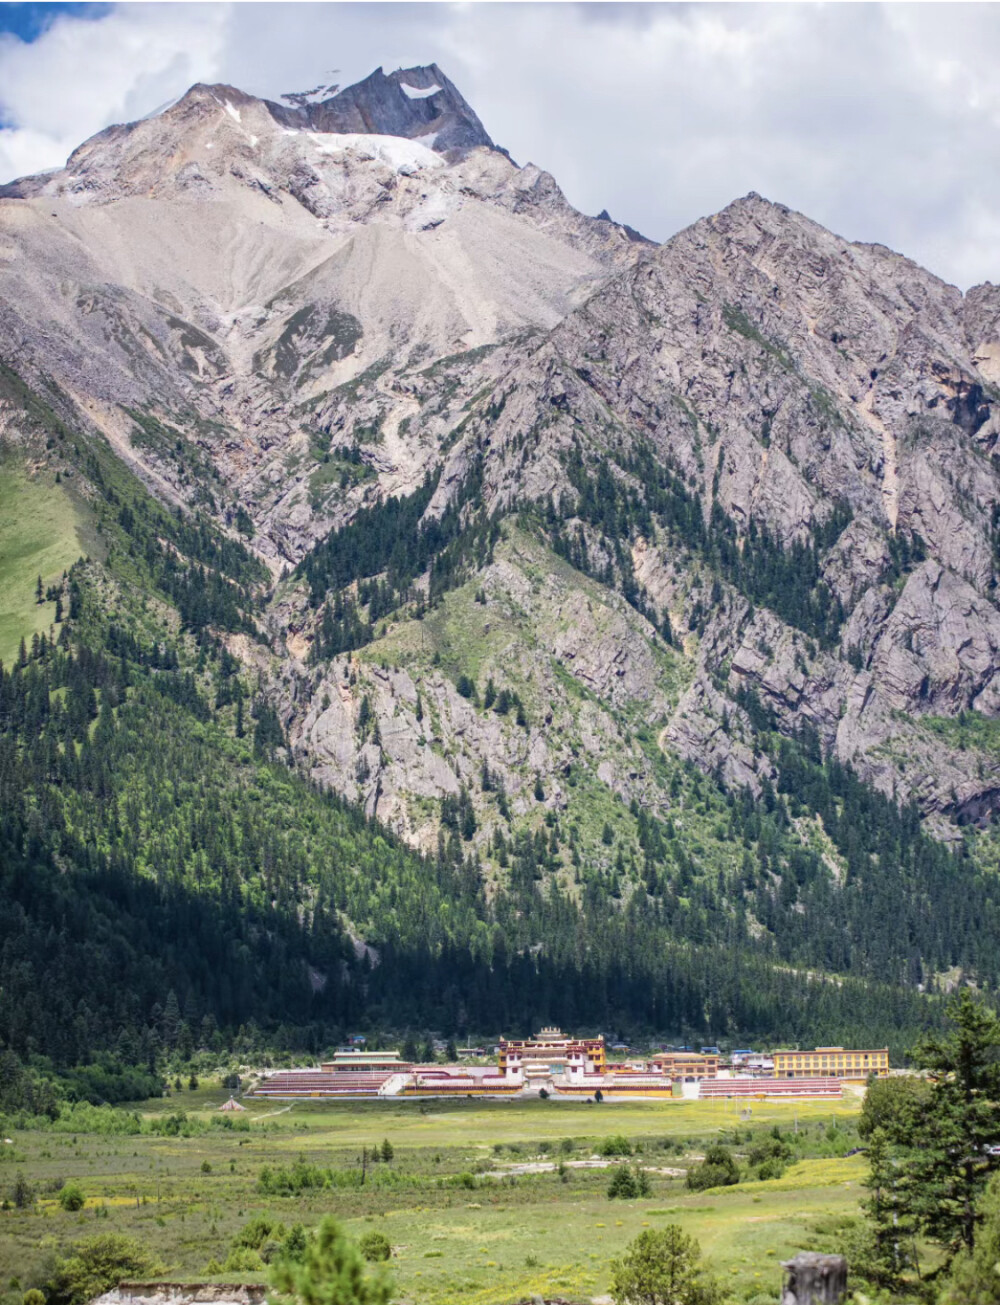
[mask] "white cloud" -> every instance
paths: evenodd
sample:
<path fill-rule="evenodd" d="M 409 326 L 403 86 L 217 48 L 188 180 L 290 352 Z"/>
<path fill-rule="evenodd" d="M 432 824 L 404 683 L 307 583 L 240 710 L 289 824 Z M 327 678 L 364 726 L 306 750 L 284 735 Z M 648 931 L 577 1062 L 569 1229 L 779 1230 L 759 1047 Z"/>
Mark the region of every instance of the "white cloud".
<path fill-rule="evenodd" d="M 1000 274 L 1000 169 L 996 167 L 1000 124 L 1000 9 L 990 5 L 882 5 L 124 4 L 96 22 L 63 16 L 33 46 L 0 39 L 0 107 L 13 128 L 0 131 L 0 177 L 56 166 L 82 140 L 108 123 L 142 116 L 195 81 L 225 81 L 270 96 L 334 79 L 346 84 L 376 68 L 437 61 L 465 95 L 492 135 L 520 161 L 532 160 L 552 171 L 572 202 L 590 213 L 605 208 L 658 240 L 752 189 L 799 209 L 850 238 L 888 243 L 962 286 Z"/>

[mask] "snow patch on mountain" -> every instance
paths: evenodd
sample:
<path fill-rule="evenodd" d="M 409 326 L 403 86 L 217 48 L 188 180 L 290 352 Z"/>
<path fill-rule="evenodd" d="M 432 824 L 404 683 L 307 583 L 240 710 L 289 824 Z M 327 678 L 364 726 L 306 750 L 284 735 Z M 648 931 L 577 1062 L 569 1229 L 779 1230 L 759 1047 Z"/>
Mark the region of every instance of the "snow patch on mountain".
<path fill-rule="evenodd" d="M 405 83 L 399 82 L 400 88 L 409 99 L 415 100 L 428 98 L 435 94 L 439 93 L 442 89 L 439 85 L 435 84 L 428 88 L 415 88 Z"/>
<path fill-rule="evenodd" d="M 420 141 L 400 137 L 354 133 L 309 133 L 309 139 L 323 155 L 334 155 L 347 151 L 362 160 L 370 159 L 383 162 L 398 172 L 444 167 L 446 161 Z"/>

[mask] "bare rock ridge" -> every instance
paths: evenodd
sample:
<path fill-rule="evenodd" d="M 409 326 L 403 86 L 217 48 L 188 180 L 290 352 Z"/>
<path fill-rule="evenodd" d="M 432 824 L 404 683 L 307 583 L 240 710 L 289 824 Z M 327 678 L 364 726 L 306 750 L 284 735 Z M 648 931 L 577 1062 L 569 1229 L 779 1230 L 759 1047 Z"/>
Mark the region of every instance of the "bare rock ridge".
<path fill-rule="evenodd" d="M 234 529 L 240 519 L 277 581 L 257 646 L 233 644 L 271 686 L 297 763 L 431 849 L 458 801 L 475 810 L 475 843 L 486 849 L 503 822 L 588 813 L 619 798 L 667 818 L 675 809 L 682 760 L 732 786 L 760 791 L 775 775 L 760 741 L 763 719 L 785 736 L 808 736 L 890 797 L 913 800 L 943 838 L 1000 810 L 1000 766 L 988 732 L 1000 713 L 1000 289 L 987 283 L 964 294 L 890 249 L 844 240 L 801 215 L 752 193 L 655 247 L 621 224 L 573 210 L 551 176 L 500 151 L 445 74 L 433 64 L 266 102 L 227 86 L 197 86 L 156 117 L 106 130 L 78 147 L 63 170 L 0 189 L 0 356 L 75 421 L 103 434 L 160 498 Z M 339 592 L 314 591 L 294 569 L 364 509 L 426 492 L 425 525 L 456 514 L 470 531 L 492 514 L 504 531 L 434 604 L 429 571 L 390 600 L 385 575 L 354 574 Z M 465 679 L 506 692 L 503 711 L 476 702 Z M 343 636 L 348 611 L 367 623 L 365 640 Z M 2 413 L 7 438 L 18 439 L 17 412 Z M 969 744 L 968 713 L 983 726 Z"/>
<path fill-rule="evenodd" d="M 496 148 L 477 116 L 454 85 L 436 64 L 394 71 L 387 76 L 380 67 L 363 80 L 332 95 L 315 100 L 311 97 L 294 95 L 282 97 L 293 102 L 291 107 L 267 103 L 276 120 L 289 127 L 303 127 L 317 132 L 379 134 L 419 140 L 446 155 L 479 147 Z"/>

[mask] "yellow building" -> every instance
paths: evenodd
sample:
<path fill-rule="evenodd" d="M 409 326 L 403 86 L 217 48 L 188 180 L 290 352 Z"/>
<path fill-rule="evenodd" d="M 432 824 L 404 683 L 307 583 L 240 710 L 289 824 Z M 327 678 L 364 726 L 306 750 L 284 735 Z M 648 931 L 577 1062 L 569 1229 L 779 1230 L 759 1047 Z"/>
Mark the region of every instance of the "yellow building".
<path fill-rule="evenodd" d="M 889 1073 L 888 1049 L 850 1050 L 839 1047 L 819 1047 L 812 1051 L 775 1051 L 774 1056 L 774 1077 L 779 1078 L 833 1077 L 865 1081 L 871 1076 L 881 1077 Z"/>
<path fill-rule="evenodd" d="M 714 1079 L 718 1076 L 720 1055 L 676 1052 L 657 1053 L 650 1061 L 656 1069 L 679 1081 L 691 1080 Z"/>

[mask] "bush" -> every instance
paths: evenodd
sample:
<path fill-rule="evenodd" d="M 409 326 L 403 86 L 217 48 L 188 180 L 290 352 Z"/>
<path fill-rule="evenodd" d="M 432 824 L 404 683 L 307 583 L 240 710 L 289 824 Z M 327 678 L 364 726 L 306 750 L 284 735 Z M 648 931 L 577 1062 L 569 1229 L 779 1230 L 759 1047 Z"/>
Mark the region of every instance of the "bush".
<path fill-rule="evenodd" d="M 716 1144 L 707 1148 L 704 1161 L 689 1169 L 686 1178 L 686 1183 L 689 1189 L 697 1191 L 715 1187 L 734 1185 L 739 1182 L 740 1175 L 738 1165 L 729 1150 L 721 1145 Z"/>
<path fill-rule="evenodd" d="M 476 1190 L 479 1184 L 475 1175 L 468 1171 L 464 1171 L 443 1180 L 444 1184 L 467 1190 Z"/>
<path fill-rule="evenodd" d="M 760 1181 L 768 1181 L 781 1178 L 785 1172 L 786 1166 L 780 1159 L 774 1157 L 766 1160 L 758 1166 L 755 1172 L 756 1178 Z"/>
<path fill-rule="evenodd" d="M 259 1251 L 246 1247 L 234 1247 L 229 1253 L 223 1267 L 223 1272 L 228 1273 L 257 1272 L 263 1271 L 265 1266 L 264 1261 Z"/>
<path fill-rule="evenodd" d="M 258 1215 L 249 1221 L 233 1238 L 232 1245 L 234 1249 L 246 1248 L 258 1251 L 269 1241 L 282 1238 L 286 1232 L 283 1224 L 265 1215 Z"/>
<path fill-rule="evenodd" d="M 702 1267 L 699 1245 L 695 1239 L 685 1234 L 678 1225 L 671 1224 L 660 1230 L 645 1230 L 631 1243 L 622 1259 L 612 1263 L 611 1296 L 616 1305 L 713 1305 L 720 1300 L 720 1291 Z"/>
<path fill-rule="evenodd" d="M 69 1212 L 76 1212 L 82 1209 L 85 1203 L 85 1196 L 79 1185 L 74 1182 L 69 1182 L 63 1186 L 58 1195 L 58 1200 L 62 1209 Z"/>
<path fill-rule="evenodd" d="M 22 1300 L 22 1305 L 45 1305 L 45 1300 L 44 1293 L 37 1289 L 31 1289 L 24 1293 Z"/>
<path fill-rule="evenodd" d="M 282 1245 L 281 1254 L 283 1258 L 298 1262 L 304 1259 L 307 1247 L 307 1236 L 302 1223 L 295 1223 L 289 1231 Z"/>
<path fill-rule="evenodd" d="M 277 1305 L 371 1305 L 388 1305 L 392 1286 L 384 1277 L 365 1277 L 363 1257 L 357 1247 L 344 1233 L 338 1222 L 330 1215 L 321 1222 L 314 1236 L 308 1239 L 303 1257 L 300 1261 L 284 1258 L 278 1260 L 272 1269 L 271 1285 L 277 1294 L 275 1298 Z"/>
<path fill-rule="evenodd" d="M 11 1192 L 11 1200 L 15 1208 L 22 1209 L 31 1207 L 35 1201 L 35 1195 L 34 1190 L 22 1173 L 18 1171 Z"/>
<path fill-rule="evenodd" d="M 120 1234 L 107 1233 L 75 1243 L 70 1256 L 58 1260 L 46 1293 L 49 1305 L 81 1305 L 115 1286 L 125 1277 L 145 1277 L 159 1271 L 159 1267 L 141 1244 L 134 1239 Z"/>
<path fill-rule="evenodd" d="M 648 1196 L 650 1192 L 650 1184 L 645 1171 L 637 1167 L 634 1171 L 626 1166 L 619 1166 L 613 1173 L 608 1190 L 608 1199 L 634 1199 L 640 1197 Z"/>
<path fill-rule="evenodd" d="M 632 1155 L 632 1147 L 625 1135 L 611 1135 L 604 1140 L 599 1149 L 599 1154 L 606 1157 L 627 1157 Z"/>
<path fill-rule="evenodd" d="M 387 1261 L 391 1255 L 391 1245 L 387 1237 L 379 1231 L 373 1230 L 362 1236 L 359 1242 L 359 1249 L 366 1260 L 370 1262 L 378 1262 Z"/>
<path fill-rule="evenodd" d="M 777 1161 L 783 1164 L 789 1162 L 792 1158 L 792 1152 L 789 1146 L 779 1134 L 772 1133 L 755 1141 L 749 1148 L 747 1152 L 747 1162 L 752 1167 L 757 1167 L 771 1161 Z"/>

